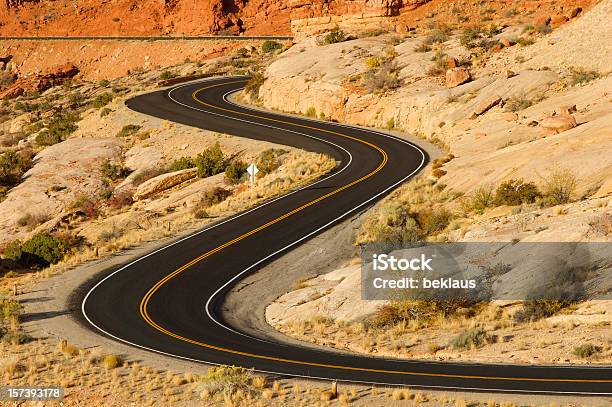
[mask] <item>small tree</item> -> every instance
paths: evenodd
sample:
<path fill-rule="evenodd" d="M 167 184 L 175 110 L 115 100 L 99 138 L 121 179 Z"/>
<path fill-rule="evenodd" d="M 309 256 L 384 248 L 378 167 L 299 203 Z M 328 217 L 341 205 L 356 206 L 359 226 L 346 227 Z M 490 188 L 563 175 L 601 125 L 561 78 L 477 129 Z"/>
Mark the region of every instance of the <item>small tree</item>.
<path fill-rule="evenodd" d="M 227 179 L 230 183 L 235 184 L 239 183 L 246 172 L 247 168 L 247 164 L 241 160 L 233 160 L 227 167 L 225 171 L 225 175 Z"/>
<path fill-rule="evenodd" d="M 347 37 L 345 33 L 337 26 L 336 26 L 326 34 L 324 38 L 324 43 L 328 45 L 331 44 L 347 41 Z"/>
<path fill-rule="evenodd" d="M 569 203 L 575 191 L 577 183 L 576 178 L 570 170 L 557 168 L 551 171 L 549 178 L 545 179 L 544 192 L 547 203 L 552 206 Z"/>
<path fill-rule="evenodd" d="M 226 158 L 218 142 L 211 146 L 198 155 L 194 161 L 198 169 L 197 173 L 199 177 L 203 178 L 218 174 L 224 171 L 227 166 Z"/>

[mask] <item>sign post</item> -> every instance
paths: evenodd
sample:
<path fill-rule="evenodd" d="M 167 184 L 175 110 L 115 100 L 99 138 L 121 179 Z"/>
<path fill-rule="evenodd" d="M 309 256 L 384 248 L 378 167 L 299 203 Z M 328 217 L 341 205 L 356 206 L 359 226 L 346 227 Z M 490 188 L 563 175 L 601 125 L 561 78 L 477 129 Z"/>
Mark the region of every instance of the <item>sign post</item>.
<path fill-rule="evenodd" d="M 259 171 L 256 165 L 252 163 L 247 167 L 247 171 L 250 176 L 250 181 L 251 185 L 254 185 L 255 181 L 255 176 Z"/>

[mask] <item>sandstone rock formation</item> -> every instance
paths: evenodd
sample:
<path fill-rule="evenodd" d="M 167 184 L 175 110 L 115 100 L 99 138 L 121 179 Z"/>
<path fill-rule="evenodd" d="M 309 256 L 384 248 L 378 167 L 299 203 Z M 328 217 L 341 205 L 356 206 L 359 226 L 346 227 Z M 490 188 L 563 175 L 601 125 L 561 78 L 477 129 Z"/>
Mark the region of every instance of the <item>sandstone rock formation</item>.
<path fill-rule="evenodd" d="M 177 171 L 160 175 L 144 182 L 143 184 L 139 185 L 134 195 L 134 200 L 140 200 L 145 199 L 155 194 L 173 187 L 196 177 L 197 173 L 197 169 L 195 168 L 188 169 Z"/>
<path fill-rule="evenodd" d="M 66 64 L 68 65 L 61 66 L 47 73 L 19 79 L 7 88 L 0 92 L 0 99 L 17 97 L 27 93 L 42 92 L 71 78 L 77 75 L 79 72 L 78 68 L 71 64 Z"/>
<path fill-rule="evenodd" d="M 562 114 L 555 116 L 549 116 L 545 118 L 540 122 L 540 126 L 548 130 L 552 131 L 556 134 L 573 128 L 577 126 L 576 120 L 573 115 L 569 114 Z"/>
<path fill-rule="evenodd" d="M 465 68 L 460 67 L 456 68 L 451 68 L 446 71 L 446 86 L 450 88 L 458 86 L 469 81 L 471 77 L 469 70 Z"/>

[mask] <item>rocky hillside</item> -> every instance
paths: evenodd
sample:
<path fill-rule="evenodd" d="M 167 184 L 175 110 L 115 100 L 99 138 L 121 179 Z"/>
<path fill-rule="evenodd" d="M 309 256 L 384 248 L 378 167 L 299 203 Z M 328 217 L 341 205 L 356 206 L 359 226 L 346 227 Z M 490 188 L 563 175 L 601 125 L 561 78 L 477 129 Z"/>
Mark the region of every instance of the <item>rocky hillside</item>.
<path fill-rule="evenodd" d="M 519 1 L 497 0 L 474 2 L 467 1 L 417 0 L 394 1 L 390 0 L 316 0 L 312 1 L 298 0 L 291 1 L 251 0 L 224 1 L 220 0 L 149 0 L 137 2 L 122 0 L 110 2 L 102 0 L 90 0 L 77 4 L 67 0 L 48 1 L 3 0 L 0 6 L 0 35 L 199 35 L 204 34 L 287 35 L 292 34 L 298 38 L 338 26 L 344 29 L 373 30 L 381 29 L 402 32 L 434 23 L 470 24 L 478 18 L 485 18 L 498 21 L 502 18 L 520 18 L 524 17 L 553 18 L 560 22 L 574 10 L 588 8 L 594 0 L 567 0 L 551 3 L 528 0 Z"/>

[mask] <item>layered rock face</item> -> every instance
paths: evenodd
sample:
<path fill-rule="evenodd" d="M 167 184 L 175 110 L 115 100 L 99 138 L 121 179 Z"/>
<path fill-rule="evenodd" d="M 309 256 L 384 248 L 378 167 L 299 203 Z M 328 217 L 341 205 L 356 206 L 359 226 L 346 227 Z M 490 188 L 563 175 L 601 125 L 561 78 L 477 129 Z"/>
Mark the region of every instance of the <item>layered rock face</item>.
<path fill-rule="evenodd" d="M 315 33 L 325 31 L 337 26 L 343 29 L 354 30 L 387 29 L 400 32 L 406 26 L 399 23 L 398 17 L 402 12 L 414 9 L 432 0 L 299 0 L 290 0 L 291 12 L 291 30 L 294 36 L 299 39 Z"/>
<path fill-rule="evenodd" d="M 221 0 L 146 0 L 135 2 L 128 0 L 121 0 L 110 2 L 102 0 L 91 0 L 77 4 L 67 0 L 47 1 L 5 0 L 0 3 L 0 35 L 10 36 L 21 35 L 59 36 L 66 35 L 161 35 L 169 34 L 182 35 L 196 35 L 221 33 L 234 35 L 243 33 L 249 35 L 290 34 L 288 3 L 269 0 L 237 0 L 233 1 Z"/>

